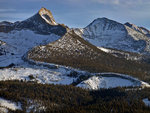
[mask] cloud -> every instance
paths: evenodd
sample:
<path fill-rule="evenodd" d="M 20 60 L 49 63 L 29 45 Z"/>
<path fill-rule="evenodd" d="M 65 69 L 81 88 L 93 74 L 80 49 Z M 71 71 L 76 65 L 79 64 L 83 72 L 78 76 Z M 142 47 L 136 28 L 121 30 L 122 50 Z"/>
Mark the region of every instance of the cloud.
<path fill-rule="evenodd" d="M 103 4 L 107 4 L 120 5 L 139 5 L 146 4 L 150 4 L 150 1 L 148 0 L 89 0 L 89 1 L 98 3 Z M 70 0 L 70 1 L 71 1 L 72 0 Z"/>
<path fill-rule="evenodd" d="M 96 2 L 104 4 L 117 4 L 115 5 L 120 4 L 120 0 L 91 0 L 92 2 Z"/>
<path fill-rule="evenodd" d="M 16 9 L 0 9 L 0 12 L 12 12 L 16 11 Z"/>

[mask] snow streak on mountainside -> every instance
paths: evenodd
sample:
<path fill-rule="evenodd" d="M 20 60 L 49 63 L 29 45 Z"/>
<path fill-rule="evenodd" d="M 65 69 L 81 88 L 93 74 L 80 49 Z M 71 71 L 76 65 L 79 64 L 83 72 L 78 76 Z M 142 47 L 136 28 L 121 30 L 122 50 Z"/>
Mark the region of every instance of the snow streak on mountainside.
<path fill-rule="evenodd" d="M 126 51 L 133 52 L 148 52 L 150 51 L 149 42 L 150 39 L 143 34 L 129 27 L 115 21 L 107 19 L 108 18 L 99 18 L 95 20 L 91 23 L 91 24 L 86 27 L 82 29 L 75 29 L 75 32 L 79 35 L 83 37 L 83 38 L 91 43 L 96 46 L 101 47 L 112 48 Z"/>
<path fill-rule="evenodd" d="M 101 47 L 97 47 L 104 52 L 109 53 L 116 57 L 123 58 L 127 59 L 128 60 L 143 61 L 144 57 L 145 57 L 147 56 L 143 56 L 140 54 L 130 52 L 122 51 L 121 51 L 114 49 L 107 48 Z"/>

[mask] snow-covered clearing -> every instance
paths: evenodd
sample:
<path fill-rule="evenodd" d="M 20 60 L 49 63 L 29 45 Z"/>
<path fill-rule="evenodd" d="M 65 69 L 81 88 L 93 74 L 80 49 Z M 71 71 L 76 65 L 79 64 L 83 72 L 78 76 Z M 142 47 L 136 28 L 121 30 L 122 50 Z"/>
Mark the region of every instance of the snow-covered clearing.
<path fill-rule="evenodd" d="M 10 69 L 6 69 L 0 70 L 0 78 L 1 82 L 3 79 L 4 81 L 7 80 L 15 80 L 32 81 L 36 81 L 37 83 L 41 83 L 46 84 L 44 83 L 51 84 L 68 84 L 68 85 L 72 83 L 74 79 L 74 78 L 66 76 L 66 75 L 70 73 L 70 70 L 68 70 L 68 71 L 62 68 L 53 70 L 44 69 L 40 68 L 42 69 L 26 68 L 8 68 Z"/>

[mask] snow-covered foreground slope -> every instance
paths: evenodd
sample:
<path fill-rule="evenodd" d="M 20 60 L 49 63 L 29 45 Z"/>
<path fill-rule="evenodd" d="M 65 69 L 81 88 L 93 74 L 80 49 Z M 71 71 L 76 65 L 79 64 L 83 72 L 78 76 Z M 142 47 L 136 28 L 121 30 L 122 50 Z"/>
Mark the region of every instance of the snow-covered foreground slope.
<path fill-rule="evenodd" d="M 12 63 L 17 64 L 18 64 L 22 62 L 21 57 L 28 51 L 32 48 L 39 45 L 43 45 L 54 41 L 60 38 L 61 37 L 54 34 L 48 35 L 43 35 L 37 34 L 32 31 L 28 30 L 22 30 L 20 31 L 12 31 L 9 33 L 0 33 L 0 40 L 6 43 L 4 47 L 4 44 L 2 45 L 0 45 L 0 48 L 4 48 L 2 49 L 6 51 L 5 52 L 3 55 L 0 55 L 0 66 L 2 67 L 7 66 Z"/>
<path fill-rule="evenodd" d="M 145 51 L 149 52 L 150 50 L 149 43 L 150 39 L 148 37 L 141 33 L 125 25 L 112 20 L 110 20 L 106 18 L 99 18 L 97 19 L 96 19 L 90 24 L 86 27 L 82 29 L 75 29 L 75 31 L 78 35 L 83 37 L 83 38 L 91 43 L 96 46 L 101 47 L 112 48 L 116 49 L 121 50 L 132 52 L 145 52 Z"/>
<path fill-rule="evenodd" d="M 101 88 L 108 88 L 123 87 L 150 87 L 150 85 L 144 82 L 139 80 L 126 75 L 116 74 L 112 74 L 111 76 L 111 73 L 107 74 L 109 73 L 104 73 L 102 74 L 106 76 L 93 76 L 86 80 L 81 82 L 81 83 L 77 85 L 77 87 L 81 87 L 87 89 L 93 90 L 97 90 Z"/>

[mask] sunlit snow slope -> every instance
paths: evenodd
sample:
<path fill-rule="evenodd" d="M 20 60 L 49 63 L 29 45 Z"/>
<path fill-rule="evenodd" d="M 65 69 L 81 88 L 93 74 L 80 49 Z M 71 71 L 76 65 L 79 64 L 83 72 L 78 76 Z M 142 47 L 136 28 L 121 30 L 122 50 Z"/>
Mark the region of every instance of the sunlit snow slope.
<path fill-rule="evenodd" d="M 125 25 L 109 19 L 105 18 L 99 18 L 97 19 L 96 19 L 90 24 L 86 27 L 82 29 L 75 29 L 75 32 L 79 35 L 83 37 L 83 38 L 91 43 L 96 46 L 101 47 L 112 48 L 116 49 L 121 50 L 132 52 L 141 52 L 139 53 L 145 52 L 149 52 L 150 50 L 149 43 L 150 45 L 150 40 L 147 36 L 142 33 L 135 30 Z"/>

